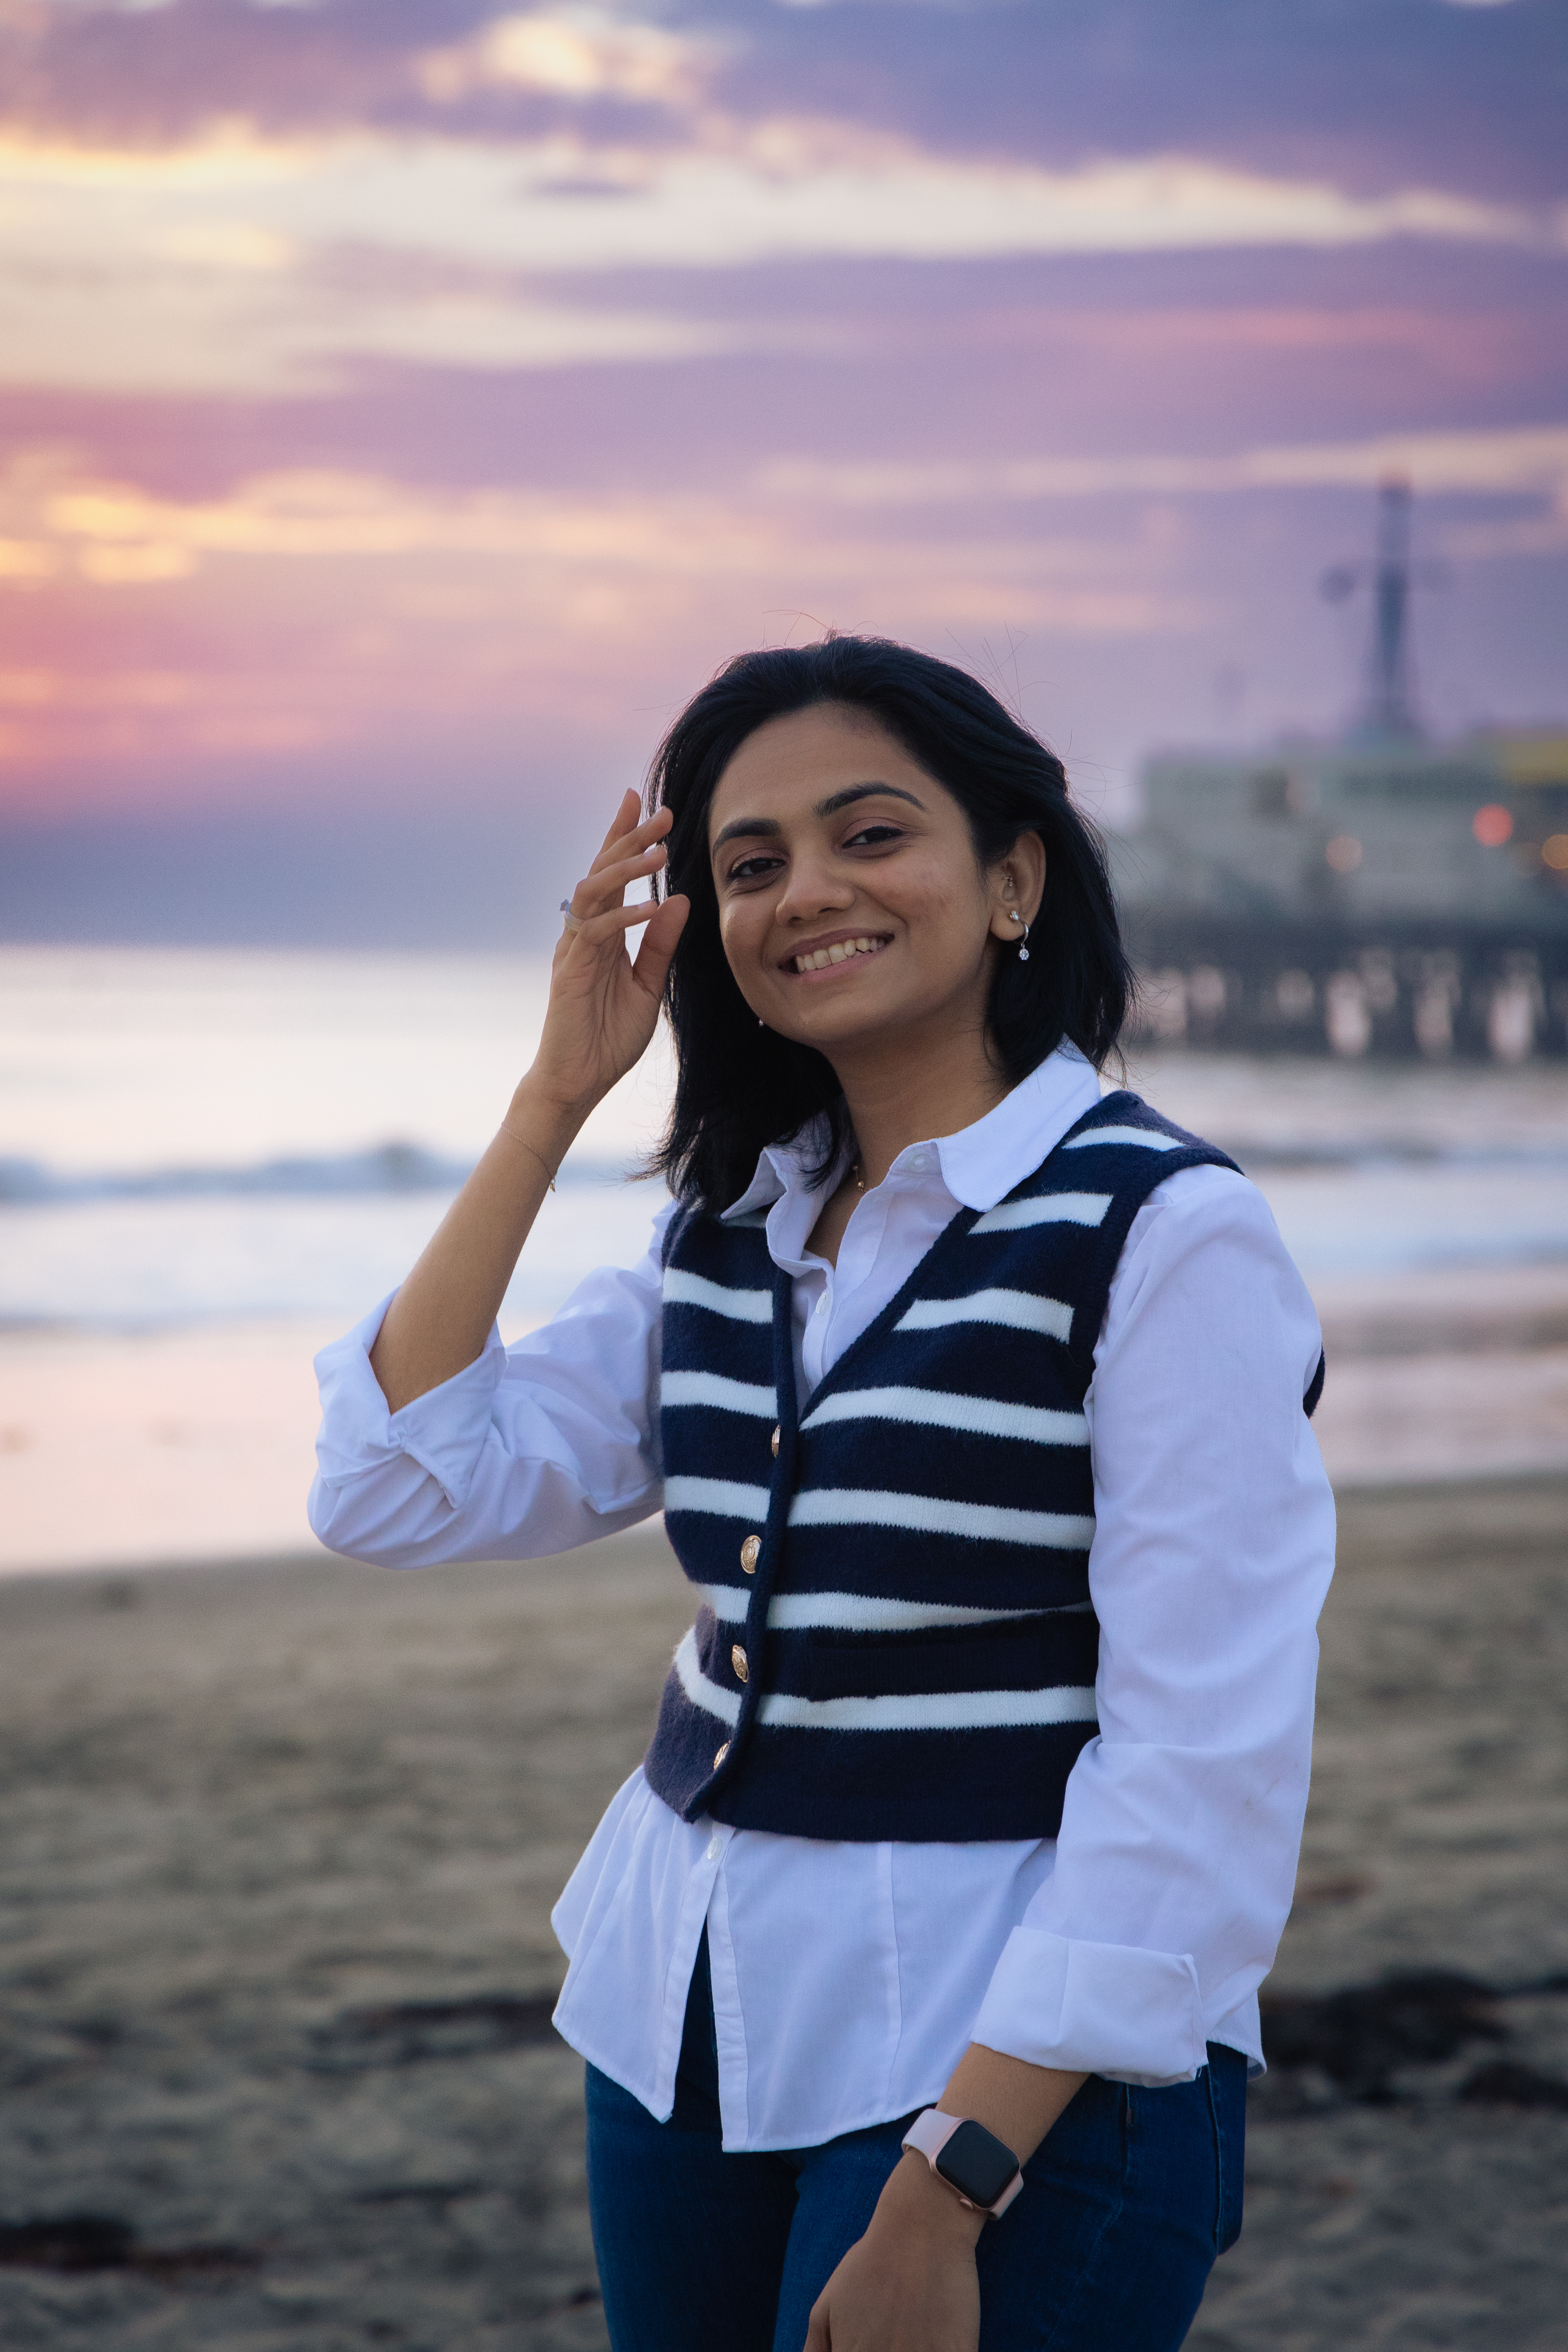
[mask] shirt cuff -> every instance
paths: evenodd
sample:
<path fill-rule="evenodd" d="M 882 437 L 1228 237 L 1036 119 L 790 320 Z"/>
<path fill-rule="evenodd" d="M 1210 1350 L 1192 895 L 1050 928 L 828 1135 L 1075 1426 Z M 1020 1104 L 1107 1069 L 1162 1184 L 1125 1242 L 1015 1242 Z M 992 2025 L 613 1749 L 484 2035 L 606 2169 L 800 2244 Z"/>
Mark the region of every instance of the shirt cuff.
<path fill-rule="evenodd" d="M 323 1417 L 316 1446 L 320 1477 L 327 1486 L 345 1484 L 374 1465 L 399 1454 L 410 1457 L 437 1482 L 455 1509 L 464 1507 L 489 1427 L 494 1397 L 506 1366 L 506 1351 L 495 1327 L 479 1358 L 453 1377 L 392 1414 L 368 1359 L 394 1296 L 393 1292 L 346 1337 L 324 1349 L 315 1359 Z"/>
<path fill-rule="evenodd" d="M 996 1965 L 971 2038 L 981 2044 L 1039 2066 L 1096 2074 L 1141 2086 L 1158 2087 L 1193 2080 L 1206 2062 L 1206 2045 L 1196 1970 L 1192 1957 L 1066 1937 L 1021 1926 L 1014 1928 Z"/>

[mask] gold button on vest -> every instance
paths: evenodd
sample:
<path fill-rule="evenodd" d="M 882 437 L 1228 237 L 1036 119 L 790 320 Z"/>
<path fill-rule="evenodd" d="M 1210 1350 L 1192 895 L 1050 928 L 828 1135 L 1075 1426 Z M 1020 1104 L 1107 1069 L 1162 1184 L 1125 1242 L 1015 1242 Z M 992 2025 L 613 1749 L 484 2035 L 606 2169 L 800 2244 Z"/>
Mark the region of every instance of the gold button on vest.
<path fill-rule="evenodd" d="M 779 1454 L 781 1432 L 779 1427 L 775 1425 L 771 1437 L 771 1450 L 773 1456 L 776 1459 Z"/>
<path fill-rule="evenodd" d="M 730 1744 L 727 1740 L 716 1751 L 713 1759 L 713 1767 L 715 1770 L 721 1765 L 729 1752 Z"/>
<path fill-rule="evenodd" d="M 743 1683 L 748 1679 L 749 1667 L 745 1651 L 739 1643 L 732 1645 L 731 1655 L 731 1666 L 738 1679 Z"/>
<path fill-rule="evenodd" d="M 749 1575 L 755 1572 L 761 1550 L 761 1538 L 754 1533 L 747 1537 L 741 1547 L 740 1560 L 743 1572 Z"/>

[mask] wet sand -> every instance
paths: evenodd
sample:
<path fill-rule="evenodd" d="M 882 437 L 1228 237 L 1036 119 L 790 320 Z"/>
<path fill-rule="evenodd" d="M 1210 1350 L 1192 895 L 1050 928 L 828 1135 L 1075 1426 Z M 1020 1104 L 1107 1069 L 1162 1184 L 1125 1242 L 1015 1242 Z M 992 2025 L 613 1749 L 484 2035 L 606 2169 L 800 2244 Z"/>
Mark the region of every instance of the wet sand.
<path fill-rule="evenodd" d="M 20 2239 L 0 2228 L 0 2340 L 9 2352 L 93 2343 L 159 2352 L 205 2346 L 541 2352 L 604 2346 L 583 2195 L 579 2064 L 544 2021 L 562 1966 L 546 1915 L 604 1800 L 640 1753 L 685 1601 L 661 1538 L 647 1533 L 554 1563 L 394 1575 L 322 1559 L 0 1583 L 0 1722 L 7 1795 L 0 1827 L 0 2225 L 88 2212 L 123 2228 Z M 1357 1492 L 1343 1500 L 1342 1568 L 1326 1617 L 1317 1775 L 1299 1896 L 1271 1991 L 1321 1995 L 1397 1970 L 1459 1969 L 1512 1996 L 1466 2012 L 1508 2033 L 1392 2066 L 1377 2105 L 1312 2062 L 1278 2069 L 1252 2099 L 1246 2233 L 1217 2270 L 1191 2342 L 1211 2352 L 1447 2346 L 1532 2352 L 1568 2342 L 1568 2112 L 1549 2103 L 1568 2068 L 1568 1996 L 1513 1990 L 1568 1970 L 1567 1478 Z M 1500 2062 L 1525 2072 L 1490 2081 L 1538 2106 L 1499 2105 L 1457 2095 Z"/>

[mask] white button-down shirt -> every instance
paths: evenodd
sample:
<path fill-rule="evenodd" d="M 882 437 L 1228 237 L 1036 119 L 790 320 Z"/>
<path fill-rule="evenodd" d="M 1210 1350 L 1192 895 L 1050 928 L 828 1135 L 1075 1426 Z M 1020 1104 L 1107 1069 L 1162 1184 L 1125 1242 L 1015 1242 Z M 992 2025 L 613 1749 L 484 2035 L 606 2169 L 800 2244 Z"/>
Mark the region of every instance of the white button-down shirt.
<path fill-rule="evenodd" d="M 1075 1761 L 1056 1840 L 960 1843 L 816 1842 L 679 1818 L 636 1772 L 614 1799 L 552 1915 L 570 1967 L 555 2020 L 569 2042 L 663 2119 L 671 2112 L 686 1993 L 703 1923 L 710 1934 L 724 2144 L 738 2150 L 809 2146 L 933 2103 L 971 2039 L 1031 2062 L 1154 2085 L 1193 2078 L 1212 2039 L 1260 2060 L 1257 1997 L 1289 1906 L 1308 1783 L 1318 1616 L 1332 1569 L 1333 1504 L 1301 1401 L 1320 1352 L 1315 1313 L 1259 1194 L 1230 1171 L 1204 1167 L 1166 1178 L 1135 1217 L 1110 1288 L 1088 1399 L 1097 1522 L 1088 1572 L 1100 1626 L 1097 1734 Z M 590 1276 L 552 1322 L 507 1350 L 499 1341 L 448 1383 L 391 1415 L 367 1361 L 385 1307 L 318 1360 L 324 1410 L 310 1523 L 332 1549 L 391 1565 L 554 1554 L 642 1519 L 659 1507 L 660 1239 L 668 1208 L 641 1264 Z M 769 1150 L 734 1213 L 765 1205 L 772 1259 L 794 1277 L 796 1371 L 803 1401 L 893 1296 L 959 1207 L 993 1208 L 1099 1098 L 1094 1072 L 1063 1048 L 970 1129 L 908 1149 L 856 1206 L 833 1267 L 806 1250 L 822 1203 L 791 1150 Z"/>

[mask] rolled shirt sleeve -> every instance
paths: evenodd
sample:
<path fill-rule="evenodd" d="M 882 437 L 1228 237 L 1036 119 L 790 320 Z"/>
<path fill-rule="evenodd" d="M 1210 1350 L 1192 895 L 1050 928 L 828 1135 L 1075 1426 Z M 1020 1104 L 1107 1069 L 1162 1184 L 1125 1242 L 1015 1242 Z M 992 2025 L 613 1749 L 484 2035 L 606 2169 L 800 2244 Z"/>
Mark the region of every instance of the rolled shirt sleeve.
<path fill-rule="evenodd" d="M 1088 1401 L 1097 1501 L 1089 1577 L 1100 1627 L 1097 1736 L 1080 1752 L 1068 1780 L 1053 1867 L 1001 1951 L 973 2038 L 1031 2063 L 1154 2085 L 1193 2078 L 1212 2039 L 1259 2056 L 1256 1990 L 1270 1967 L 1290 1904 L 1308 1790 L 1319 1615 L 1333 1568 L 1333 1498 L 1301 1403 L 1321 1349 L 1316 1313 L 1260 1195 L 1242 1177 L 1206 1168 L 1179 1173 L 1158 1189 L 1135 1221 L 1110 1295 Z"/>
<path fill-rule="evenodd" d="M 662 1233 L 671 1209 L 657 1217 L 649 1250 L 634 1268 L 600 1268 L 579 1285 L 552 1320 L 508 1349 L 495 1330 L 475 1362 L 394 1414 L 368 1360 L 391 1298 L 315 1359 L 322 1409 L 309 1521 L 322 1543 L 349 1556 L 398 1568 L 486 1558 L 535 1559 L 572 1549 L 643 1519 L 662 1507 L 658 1420 Z"/>

